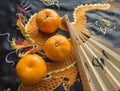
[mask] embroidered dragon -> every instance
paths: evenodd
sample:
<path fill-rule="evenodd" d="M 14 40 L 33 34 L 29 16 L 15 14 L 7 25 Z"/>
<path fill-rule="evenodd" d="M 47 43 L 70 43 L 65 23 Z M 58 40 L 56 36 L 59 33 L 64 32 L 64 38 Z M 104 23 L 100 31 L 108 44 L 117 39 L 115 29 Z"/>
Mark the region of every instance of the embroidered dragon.
<path fill-rule="evenodd" d="M 30 9 L 28 12 L 27 10 L 30 6 L 29 7 L 26 3 L 24 6 L 23 2 L 19 8 L 19 11 L 17 15 L 18 15 L 17 25 L 19 28 L 21 32 L 25 38 L 25 40 L 19 40 L 13 39 L 11 43 L 12 48 L 15 49 L 18 54 L 19 57 L 22 57 L 30 53 L 33 53 L 40 52 L 42 49 L 46 40 L 52 35 L 45 34 L 39 31 L 38 27 L 36 23 L 36 17 L 37 13 L 35 13 L 27 20 L 24 15 L 30 12 Z M 71 85 L 75 82 L 76 75 L 77 73 L 76 68 L 74 68 L 75 60 L 74 56 L 73 59 L 71 60 L 68 56 L 68 58 L 65 62 L 67 63 L 59 63 L 54 64 L 54 62 L 51 62 L 47 64 L 48 66 L 49 67 L 53 65 L 56 65 L 56 67 L 50 68 L 50 69 L 47 75 L 51 76 L 49 77 L 45 77 L 44 82 L 43 80 L 43 84 L 46 79 L 52 80 L 50 79 L 53 78 L 60 81 L 59 82 L 58 84 L 60 84 L 62 82 L 65 77 L 71 78 L 68 80 L 70 81 L 64 81 L 64 88 L 69 89 Z M 74 25 L 79 28 L 79 29 L 88 33 L 89 33 L 89 30 L 83 25 L 87 23 L 87 19 L 85 15 L 87 11 L 95 9 L 102 10 L 109 10 L 114 8 L 115 6 L 116 5 L 110 2 L 107 2 L 103 4 L 97 4 L 81 5 L 76 8 L 75 9 L 73 13 L 74 21 L 71 23 Z M 63 31 L 67 31 L 67 28 L 65 24 L 64 19 L 63 21 L 61 17 L 61 24 L 59 28 L 63 30 Z M 52 2 L 51 6 L 52 5 L 54 4 L 53 1 L 55 0 L 42 0 L 43 4 L 45 2 Z M 54 78 L 59 75 L 60 76 L 64 76 L 63 78 L 59 80 L 59 76 L 58 78 Z M 72 78 L 70 74 L 70 73 L 73 72 L 74 74 Z M 70 75 L 65 74 L 64 70 L 65 72 L 66 70 L 69 74 Z M 25 88 L 25 87 L 21 85 L 21 89 Z M 56 88 L 58 85 L 56 87 L 56 84 L 54 88 L 52 88 L 52 89 Z M 25 24 L 23 23 L 28 22 Z M 73 56 L 75 55 L 71 55 Z M 58 66 L 59 64 L 59 68 Z M 21 91 L 23 91 L 22 89 Z M 70 60 L 72 61 L 69 61 Z M 61 74 L 63 75 L 60 75 Z"/>
<path fill-rule="evenodd" d="M 25 39 L 22 43 L 22 40 L 20 43 L 16 42 L 18 41 L 14 39 L 12 43 L 13 48 L 17 50 L 18 52 L 18 50 L 22 52 L 19 52 L 19 56 L 23 56 L 23 54 L 25 55 L 29 53 L 32 53 L 37 52 L 41 50 L 43 45 L 45 41 L 50 35 L 49 36 L 43 33 L 41 33 L 38 31 L 38 27 L 36 23 L 36 17 L 37 13 L 35 13 L 35 14 L 31 16 L 26 25 L 23 24 L 24 20 L 25 22 L 25 18 L 22 14 L 18 13 L 18 17 L 17 24 L 20 29 L 21 32 L 26 39 L 26 41 Z M 75 9 L 73 14 L 74 20 L 75 21 L 71 23 L 76 26 L 82 30 L 83 31 L 89 32 L 89 30 L 83 25 L 86 24 L 87 20 L 85 14 L 87 11 L 95 9 L 102 10 L 109 10 L 114 8 L 112 7 L 116 6 L 112 4 L 114 3 L 107 2 L 109 3 L 99 4 L 94 4 L 86 5 L 88 4 L 79 6 L 76 8 Z M 61 22 L 61 24 L 60 28 L 64 29 L 68 29 L 64 27 L 67 27 L 64 24 L 64 22 Z M 24 49 L 27 49 L 25 52 Z"/>

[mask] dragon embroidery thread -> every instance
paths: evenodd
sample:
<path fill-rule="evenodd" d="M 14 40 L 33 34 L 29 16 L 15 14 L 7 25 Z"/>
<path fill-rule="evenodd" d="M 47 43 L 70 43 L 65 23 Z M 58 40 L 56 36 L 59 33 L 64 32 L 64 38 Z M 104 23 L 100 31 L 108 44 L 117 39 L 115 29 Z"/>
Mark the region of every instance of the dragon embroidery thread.
<path fill-rule="evenodd" d="M 41 50 L 43 45 L 45 41 L 48 37 L 46 39 L 45 36 L 42 36 L 44 35 L 39 33 L 37 25 L 35 21 L 36 17 L 35 17 L 37 13 L 36 13 L 32 16 L 31 17 L 25 26 L 23 23 L 25 22 L 25 16 L 24 18 L 25 11 L 23 11 L 29 8 L 20 8 L 18 9 L 22 12 L 20 13 L 19 11 L 18 16 L 17 24 L 20 29 L 21 33 L 23 34 L 26 39 L 27 40 L 21 41 L 17 41 L 15 38 L 12 42 L 10 41 L 12 44 L 13 49 L 15 49 L 20 52 L 18 54 L 21 56 L 23 56 L 30 53 L 34 53 L 39 51 Z M 79 6 L 75 9 L 74 14 L 74 22 L 72 24 L 76 26 L 82 30 L 83 31 L 88 31 L 88 29 L 87 28 L 83 26 L 86 22 L 87 18 L 86 20 L 85 12 L 92 9 L 96 9 L 105 10 L 109 9 L 111 5 L 109 4 L 93 4 L 91 5 Z M 67 83 L 65 84 L 66 86 L 64 87 L 68 87 L 74 83 L 74 81 L 72 82 L 71 80 L 71 83 L 64 82 Z M 66 66 L 70 67 L 68 66 L 70 65 L 75 62 L 71 62 L 73 63 L 68 63 L 70 64 Z M 56 73 L 54 69 L 53 74 L 55 74 Z M 67 70 L 71 69 L 69 68 L 70 69 L 65 69 Z M 26 3 L 25 7 L 27 5 Z M 20 45 L 19 46 L 19 47 L 16 46 Z M 21 5 L 23 5 L 22 3 Z M 66 90 L 68 90 L 67 88 Z"/>
<path fill-rule="evenodd" d="M 115 24 L 108 20 L 102 19 L 98 20 L 96 20 L 95 23 L 96 26 L 99 27 L 100 31 L 104 32 L 102 33 L 105 34 L 106 34 L 106 31 L 111 31 L 115 29 L 116 28 Z"/>
<path fill-rule="evenodd" d="M 8 57 L 12 54 L 16 52 L 14 51 L 12 51 L 8 53 L 5 58 L 6 63 L 11 64 L 11 66 L 14 66 L 15 64 L 16 63 L 12 60 L 8 60 Z M 7 36 L 7 40 L 9 44 L 10 43 L 12 42 L 10 39 L 10 33 L 2 33 L 4 34 L 0 34 L 0 36 Z"/>
<path fill-rule="evenodd" d="M 51 6 L 57 6 L 59 10 L 60 8 L 59 1 L 57 0 L 40 0 L 44 5 L 48 7 Z"/>

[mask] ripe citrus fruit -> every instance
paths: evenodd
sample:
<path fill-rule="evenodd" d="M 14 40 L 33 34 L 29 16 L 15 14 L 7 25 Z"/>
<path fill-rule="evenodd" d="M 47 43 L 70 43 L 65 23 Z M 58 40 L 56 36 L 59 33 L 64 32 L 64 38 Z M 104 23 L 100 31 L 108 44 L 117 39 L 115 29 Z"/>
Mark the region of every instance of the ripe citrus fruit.
<path fill-rule="evenodd" d="M 38 83 L 42 80 L 45 75 L 47 71 L 47 68 L 45 62 L 42 58 L 43 57 L 38 56 L 40 55 L 34 54 L 30 54 L 28 55 L 27 55 L 20 59 L 16 66 L 16 73 L 21 82 L 25 85 L 33 85 Z"/>
<path fill-rule="evenodd" d="M 50 59 L 54 61 L 59 61 L 64 60 L 69 53 L 70 53 L 71 45 L 69 41 L 65 36 L 61 35 L 55 35 L 51 37 L 45 42 L 44 47 L 44 51 L 46 56 Z"/>
<path fill-rule="evenodd" d="M 44 9 L 40 11 L 39 11 L 37 15 L 36 16 L 36 22 L 38 26 L 38 27 L 40 30 L 41 31 L 47 33 L 52 33 L 56 31 L 59 26 L 61 21 L 60 18 L 60 17 L 56 11 L 51 9 Z"/>

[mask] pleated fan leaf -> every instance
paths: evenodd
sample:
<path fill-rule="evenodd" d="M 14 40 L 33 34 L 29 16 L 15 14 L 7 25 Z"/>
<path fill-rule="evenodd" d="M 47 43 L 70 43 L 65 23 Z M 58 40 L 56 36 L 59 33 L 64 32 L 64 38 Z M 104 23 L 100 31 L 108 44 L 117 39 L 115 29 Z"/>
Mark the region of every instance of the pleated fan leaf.
<path fill-rule="evenodd" d="M 82 31 L 73 25 L 69 22 L 69 19 L 67 15 L 65 15 L 64 18 L 66 22 L 67 27 L 69 31 L 71 38 L 74 43 L 75 50 L 76 52 L 76 56 L 79 72 L 80 74 L 83 87 L 83 90 L 86 91 L 119 91 L 120 89 L 120 49 L 115 47 L 111 44 L 99 38 L 98 38 L 91 34 L 86 32 Z"/>

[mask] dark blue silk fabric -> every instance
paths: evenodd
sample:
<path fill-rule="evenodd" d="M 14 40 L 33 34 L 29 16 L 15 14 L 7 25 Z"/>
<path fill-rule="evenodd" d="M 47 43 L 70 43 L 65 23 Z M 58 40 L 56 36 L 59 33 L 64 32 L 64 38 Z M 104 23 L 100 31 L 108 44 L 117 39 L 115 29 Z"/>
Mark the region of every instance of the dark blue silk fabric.
<path fill-rule="evenodd" d="M 17 8 L 21 1 L 23 0 L 0 0 L 0 34 L 2 34 L 9 33 L 10 35 L 9 40 L 8 42 L 8 38 L 7 35 L 2 36 L 0 35 L 0 91 L 4 91 L 4 89 L 11 88 L 12 90 L 13 91 L 17 91 L 18 85 L 19 87 L 20 82 L 17 77 L 15 73 L 15 66 L 13 67 L 9 64 L 5 62 L 6 55 L 11 52 L 14 51 L 11 47 L 9 42 L 10 40 L 11 42 L 12 38 L 20 39 L 24 39 L 24 38 L 19 30 L 16 29 L 18 28 L 16 25 L 17 17 L 16 15 L 18 11 Z M 102 39 L 104 39 L 112 44 L 117 47 L 120 47 L 120 9 L 117 9 L 113 10 L 109 10 L 105 11 L 101 10 L 94 10 L 88 11 L 86 12 L 87 22 L 85 25 L 91 32 L 94 32 L 94 34 Z M 44 8 L 50 8 L 54 9 L 58 12 L 60 16 L 63 16 L 64 14 L 68 14 L 69 17 L 71 22 L 73 21 L 73 12 L 75 8 L 79 5 L 101 3 L 106 2 L 103 0 L 59 0 L 60 7 L 59 11 L 56 6 L 54 6 L 46 7 L 42 2 L 41 4 L 40 0 L 29 0 L 31 5 L 32 5 L 31 9 L 33 10 L 33 13 L 37 13 L 40 10 Z M 115 24 L 115 28 L 113 30 L 109 31 L 109 29 L 106 29 L 106 34 L 103 34 L 100 29 L 100 27 L 95 25 L 95 22 L 100 19 L 106 19 L 110 21 Z M 82 91 L 82 87 L 81 82 L 77 82 L 71 87 L 70 91 Z M 9 55 L 9 60 L 11 60 L 17 63 L 19 59 L 16 54 L 17 53 L 12 53 L 10 57 Z M 64 91 L 63 87 L 61 86 L 54 91 Z M 26 1 L 28 0 L 24 0 Z"/>

